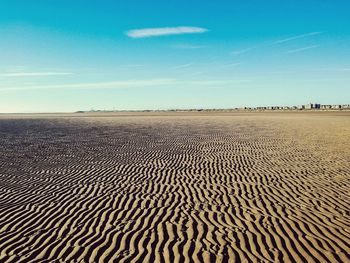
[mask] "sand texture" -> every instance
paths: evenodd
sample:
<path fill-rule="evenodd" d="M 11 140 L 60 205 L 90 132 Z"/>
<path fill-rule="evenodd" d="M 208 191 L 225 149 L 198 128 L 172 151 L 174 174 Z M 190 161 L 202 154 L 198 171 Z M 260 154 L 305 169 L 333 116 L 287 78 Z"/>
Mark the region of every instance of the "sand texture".
<path fill-rule="evenodd" d="M 350 262 L 350 114 L 276 114 L 213 114 L 158 114 L 74 117 L 44 116 L 2 116 L 0 120 L 0 262 L 240 262 Z"/>

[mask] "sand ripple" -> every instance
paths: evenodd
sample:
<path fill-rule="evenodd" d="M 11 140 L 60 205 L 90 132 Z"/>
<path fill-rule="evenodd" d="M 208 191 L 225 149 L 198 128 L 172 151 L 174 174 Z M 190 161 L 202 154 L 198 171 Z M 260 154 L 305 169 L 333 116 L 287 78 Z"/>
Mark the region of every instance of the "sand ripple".
<path fill-rule="evenodd" d="M 212 261 L 227 262 L 350 262 L 350 257 L 350 149 L 350 121 L 342 117 L 313 118 L 303 117 L 201 116 L 113 118 L 0 120 L 0 262 L 208 262 Z M 331 122 L 333 131 L 326 129 Z"/>

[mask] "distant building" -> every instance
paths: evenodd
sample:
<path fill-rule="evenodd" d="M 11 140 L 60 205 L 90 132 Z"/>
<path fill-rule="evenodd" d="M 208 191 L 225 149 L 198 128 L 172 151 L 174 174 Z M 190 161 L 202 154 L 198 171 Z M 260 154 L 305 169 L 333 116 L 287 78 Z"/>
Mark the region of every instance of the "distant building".
<path fill-rule="evenodd" d="M 308 110 L 313 109 L 320 109 L 321 104 L 320 106 L 320 104 L 316 104 L 310 103 L 305 105 L 305 109 L 310 109 Z"/>
<path fill-rule="evenodd" d="M 236 110 L 248 110 L 250 111 L 255 110 L 259 111 L 270 110 L 315 110 L 321 109 L 323 110 L 334 109 L 341 109 L 350 110 L 350 104 L 338 105 L 323 105 L 316 103 L 310 103 L 305 105 L 291 106 L 268 106 L 248 107 L 236 108 Z"/>
<path fill-rule="evenodd" d="M 312 104 L 310 103 L 308 104 L 306 104 L 304 108 L 307 109 L 312 109 Z"/>

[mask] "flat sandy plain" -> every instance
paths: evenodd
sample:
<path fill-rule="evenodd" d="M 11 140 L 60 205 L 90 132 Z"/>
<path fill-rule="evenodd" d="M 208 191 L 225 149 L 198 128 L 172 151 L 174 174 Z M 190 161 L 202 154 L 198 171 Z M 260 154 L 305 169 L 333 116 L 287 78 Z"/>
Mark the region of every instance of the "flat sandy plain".
<path fill-rule="evenodd" d="M 241 262 L 350 262 L 350 113 L 342 112 L 305 113 L 149 113 L 33 115 L 1 115 L 0 120 L 0 262 Z"/>

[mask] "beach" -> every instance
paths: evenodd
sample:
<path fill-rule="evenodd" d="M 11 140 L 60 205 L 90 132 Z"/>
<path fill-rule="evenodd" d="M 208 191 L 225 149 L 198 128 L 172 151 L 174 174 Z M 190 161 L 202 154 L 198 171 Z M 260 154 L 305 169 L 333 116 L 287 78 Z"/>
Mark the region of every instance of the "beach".
<path fill-rule="evenodd" d="M 0 262 L 9 262 L 349 262 L 350 256 L 350 112 L 333 112 L 241 113 L 145 113 L 4 115 L 0 116 Z"/>

